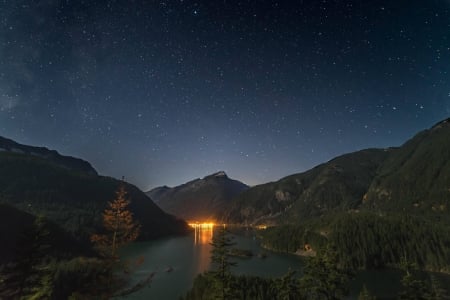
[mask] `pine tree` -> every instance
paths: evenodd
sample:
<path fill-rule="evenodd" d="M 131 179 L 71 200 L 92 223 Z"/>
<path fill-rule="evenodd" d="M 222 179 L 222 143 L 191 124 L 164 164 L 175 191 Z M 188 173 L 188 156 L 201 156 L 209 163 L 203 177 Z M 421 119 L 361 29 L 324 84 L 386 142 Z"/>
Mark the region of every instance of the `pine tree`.
<path fill-rule="evenodd" d="M 297 278 L 295 276 L 295 271 L 289 270 L 288 273 L 279 279 L 276 279 L 277 299 L 282 300 L 293 300 L 300 299 L 300 296 L 298 282 Z"/>
<path fill-rule="evenodd" d="M 307 262 L 304 270 L 304 274 L 300 281 L 300 286 L 303 298 L 306 299 L 342 299 L 348 292 L 349 271 L 339 268 L 337 254 L 334 248 L 329 245 L 320 255 L 319 253 L 314 257 L 310 257 Z"/>
<path fill-rule="evenodd" d="M 44 217 L 38 216 L 35 220 L 31 227 L 24 230 L 18 242 L 16 249 L 16 256 L 14 261 L 5 266 L 2 271 L 0 277 L 0 299 L 49 299 L 52 291 L 52 285 L 53 273 L 51 267 L 47 262 L 48 238 L 49 232 L 46 227 L 46 221 Z"/>
<path fill-rule="evenodd" d="M 106 258 L 110 258 L 114 260 L 118 260 L 117 253 L 117 249 L 137 239 L 140 231 L 140 226 L 134 221 L 132 213 L 128 209 L 128 205 L 131 203 L 126 198 L 127 193 L 123 184 L 121 184 L 116 192 L 116 199 L 113 201 L 108 203 L 108 208 L 106 208 L 103 214 L 103 226 L 106 232 L 103 234 L 94 234 L 91 236 L 91 240 L 94 244 L 97 250 Z"/>
<path fill-rule="evenodd" d="M 229 253 L 231 247 L 235 245 L 228 236 L 225 226 L 221 226 L 214 234 L 212 240 L 211 261 L 214 267 L 214 268 L 210 273 L 215 280 L 218 285 L 217 287 L 218 291 L 218 299 L 232 299 L 233 293 L 231 285 L 233 279 L 231 272 L 231 267 L 236 265 L 236 263 L 231 261 Z"/>

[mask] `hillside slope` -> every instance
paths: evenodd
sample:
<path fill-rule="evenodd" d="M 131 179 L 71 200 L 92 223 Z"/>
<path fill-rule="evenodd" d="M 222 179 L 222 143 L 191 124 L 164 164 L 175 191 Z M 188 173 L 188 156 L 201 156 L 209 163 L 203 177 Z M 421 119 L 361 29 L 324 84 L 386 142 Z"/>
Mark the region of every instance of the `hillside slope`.
<path fill-rule="evenodd" d="M 390 154 L 379 170 L 379 174 L 375 177 L 368 190 L 364 203 L 366 208 L 378 211 L 404 211 L 420 215 L 432 216 L 449 220 L 450 198 L 450 119 L 446 119 L 427 130 L 422 131 Z"/>
<path fill-rule="evenodd" d="M 278 181 L 253 187 L 240 195 L 234 200 L 224 216 L 224 220 L 229 223 L 260 224 L 277 224 L 285 222 L 294 222 L 334 212 L 345 211 L 358 208 L 362 201 L 364 195 L 376 174 L 379 167 L 390 153 L 391 149 L 368 149 L 340 156 L 303 173 L 295 174 L 284 178 Z"/>
<path fill-rule="evenodd" d="M 24 211 L 35 215 L 42 214 L 50 219 L 77 238 L 86 240 L 90 234 L 101 226 L 102 213 L 108 202 L 114 199 L 116 190 L 122 182 L 112 178 L 100 176 L 84 170 L 69 168 L 53 159 L 15 151 L 0 151 L 0 203 L 5 203 Z M 145 239 L 172 234 L 185 232 L 187 228 L 186 223 L 164 212 L 157 206 L 142 191 L 130 184 L 124 183 L 131 203 L 130 208 L 133 212 L 135 217 L 142 225 L 141 239 Z"/>

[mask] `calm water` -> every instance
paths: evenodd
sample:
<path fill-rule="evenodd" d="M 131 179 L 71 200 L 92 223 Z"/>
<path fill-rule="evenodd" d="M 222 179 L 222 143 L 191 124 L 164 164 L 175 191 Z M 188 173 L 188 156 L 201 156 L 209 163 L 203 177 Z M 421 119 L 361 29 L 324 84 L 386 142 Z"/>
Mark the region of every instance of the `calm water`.
<path fill-rule="evenodd" d="M 212 229 L 204 229 L 187 236 L 170 238 L 151 242 L 137 243 L 125 249 L 125 257 L 144 257 L 144 262 L 135 271 L 132 276 L 132 284 L 145 278 L 152 272 L 157 272 L 150 286 L 132 295 L 126 297 L 126 299 L 177 299 L 186 293 L 192 285 L 196 275 L 205 271 L 210 267 L 210 257 Z M 233 273 L 263 276 L 281 276 L 291 269 L 300 270 L 302 266 L 301 259 L 295 255 L 281 254 L 275 254 L 260 247 L 257 239 L 250 233 L 239 235 L 232 235 L 233 241 L 237 243 L 236 247 L 251 250 L 256 255 L 260 253 L 267 253 L 265 260 L 255 256 L 248 259 L 234 258 L 238 265 L 233 268 Z M 170 268 L 174 271 L 166 272 Z"/>
<path fill-rule="evenodd" d="M 210 266 L 210 253 L 211 247 L 209 243 L 213 234 L 212 229 L 201 229 L 187 236 L 170 238 L 151 242 L 137 243 L 127 248 L 124 253 L 125 257 L 133 258 L 144 257 L 143 263 L 135 269 L 131 276 L 131 283 L 135 283 L 145 278 L 152 272 L 156 272 L 151 285 L 138 292 L 126 297 L 126 299 L 178 299 L 187 292 L 192 285 L 196 275 L 207 270 Z M 251 231 L 232 236 L 237 248 L 252 250 L 255 256 L 251 258 L 237 258 L 233 259 L 239 264 L 233 270 L 233 274 L 243 274 L 270 277 L 282 276 L 290 269 L 301 272 L 303 263 L 301 258 L 294 255 L 275 253 L 261 248 L 258 241 Z M 400 271 L 366 271 L 358 273 L 351 285 L 352 294 L 351 299 L 355 299 L 364 282 L 372 293 L 376 293 L 378 297 L 387 299 L 395 296 L 398 290 L 400 279 L 402 275 Z M 263 259 L 256 257 L 261 253 L 266 253 L 267 257 Z"/>

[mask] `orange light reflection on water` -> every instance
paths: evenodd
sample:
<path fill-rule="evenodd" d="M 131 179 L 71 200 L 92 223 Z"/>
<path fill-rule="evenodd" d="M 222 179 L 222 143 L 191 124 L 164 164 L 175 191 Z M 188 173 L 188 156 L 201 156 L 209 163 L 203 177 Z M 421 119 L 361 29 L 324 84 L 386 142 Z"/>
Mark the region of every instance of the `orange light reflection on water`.
<path fill-rule="evenodd" d="M 210 263 L 210 252 L 212 248 L 211 244 L 213 236 L 213 232 L 215 224 L 212 222 L 207 222 L 203 223 L 197 222 L 192 222 L 188 224 L 194 229 L 194 241 L 193 246 L 197 249 L 193 252 L 194 254 L 193 261 L 198 261 L 195 270 L 195 274 L 203 272 L 209 269 Z"/>
<path fill-rule="evenodd" d="M 195 245 L 200 244 L 207 244 L 211 243 L 213 235 L 213 231 L 215 224 L 210 222 L 211 223 L 189 223 L 189 227 L 190 226 L 195 229 L 194 230 L 194 243 Z"/>

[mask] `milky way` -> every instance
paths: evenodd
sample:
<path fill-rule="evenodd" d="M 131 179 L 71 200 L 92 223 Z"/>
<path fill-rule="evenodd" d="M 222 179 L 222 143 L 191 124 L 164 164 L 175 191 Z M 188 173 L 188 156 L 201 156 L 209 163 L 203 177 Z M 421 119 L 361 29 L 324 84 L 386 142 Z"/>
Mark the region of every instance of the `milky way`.
<path fill-rule="evenodd" d="M 126 179 L 144 189 L 164 184 L 173 185 L 220 170 L 249 184 L 262 183 L 304 170 L 340 154 L 370 147 L 398 146 L 418 131 L 428 127 L 450 115 L 450 4 L 446 1 L 192 1 L 55 1 L 4 1 L 0 2 L 0 135 L 28 144 L 49 147 L 62 153 L 87 159 L 102 174 Z"/>

